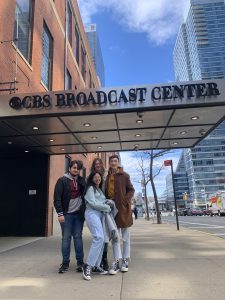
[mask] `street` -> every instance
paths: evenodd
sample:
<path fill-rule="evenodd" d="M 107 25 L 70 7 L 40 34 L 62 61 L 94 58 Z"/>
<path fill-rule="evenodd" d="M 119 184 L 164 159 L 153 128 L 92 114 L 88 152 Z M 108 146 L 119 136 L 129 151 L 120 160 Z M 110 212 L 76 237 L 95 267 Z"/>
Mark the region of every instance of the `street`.
<path fill-rule="evenodd" d="M 213 216 L 215 217 L 205 216 L 179 216 L 180 227 L 181 226 L 191 229 L 205 232 L 225 239 L 225 217 L 221 217 Z M 163 221 L 167 223 L 176 223 L 176 220 L 175 216 L 169 216 L 167 217 L 163 217 Z"/>

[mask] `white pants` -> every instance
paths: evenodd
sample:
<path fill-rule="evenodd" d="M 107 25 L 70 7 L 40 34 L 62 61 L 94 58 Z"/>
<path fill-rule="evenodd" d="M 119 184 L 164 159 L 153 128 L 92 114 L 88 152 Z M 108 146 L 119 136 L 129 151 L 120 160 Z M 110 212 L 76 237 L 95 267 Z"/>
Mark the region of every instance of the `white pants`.
<path fill-rule="evenodd" d="M 104 236 L 102 224 L 102 219 L 103 213 L 99 211 L 89 208 L 85 210 L 85 219 L 92 236 L 92 242 L 90 250 L 88 256 L 87 260 L 87 264 L 93 267 L 96 266 L 100 266 L 101 261 L 104 247 Z"/>
<path fill-rule="evenodd" d="M 115 261 L 121 259 L 121 258 L 125 259 L 129 259 L 130 257 L 130 229 L 128 228 L 118 228 L 119 232 L 122 237 L 123 243 L 123 250 L 121 255 L 121 248 L 119 243 L 117 240 L 116 242 L 112 240 L 112 244 L 114 259 Z"/>

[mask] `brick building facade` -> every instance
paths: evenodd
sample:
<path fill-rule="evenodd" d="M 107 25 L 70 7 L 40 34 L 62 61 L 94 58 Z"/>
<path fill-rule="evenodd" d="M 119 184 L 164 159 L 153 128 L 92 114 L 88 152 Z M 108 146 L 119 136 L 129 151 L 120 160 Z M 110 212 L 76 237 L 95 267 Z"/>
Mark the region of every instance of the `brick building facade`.
<path fill-rule="evenodd" d="M 41 92 L 50 90 L 81 89 L 85 88 L 98 87 L 99 83 L 93 62 L 76 0 L 9 0 L 0 2 L 0 66 L 1 70 L 0 75 L 0 93 L 6 93 Z M 56 180 L 60 176 L 65 172 L 65 155 L 50 156 L 49 181 L 49 195 L 48 206 L 46 216 L 46 235 L 50 235 L 52 231 L 53 207 L 53 191 Z M 107 154 L 99 153 L 98 154 L 78 155 L 71 155 L 71 159 L 79 159 L 83 161 L 86 175 L 88 175 L 90 167 L 94 157 L 98 156 L 103 158 L 104 163 L 107 164 Z"/>

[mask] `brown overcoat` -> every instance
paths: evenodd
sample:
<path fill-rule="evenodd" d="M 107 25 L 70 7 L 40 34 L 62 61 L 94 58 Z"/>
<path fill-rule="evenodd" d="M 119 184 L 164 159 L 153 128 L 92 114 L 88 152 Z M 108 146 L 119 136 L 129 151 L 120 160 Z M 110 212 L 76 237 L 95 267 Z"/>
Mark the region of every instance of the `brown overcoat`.
<path fill-rule="evenodd" d="M 118 214 L 116 215 L 115 220 L 116 223 L 118 228 L 126 228 L 132 226 L 133 222 L 131 206 L 131 199 L 133 196 L 135 191 L 133 186 L 130 180 L 130 176 L 125 172 L 124 172 L 122 168 L 119 168 L 119 170 L 115 175 L 115 184 L 114 188 L 115 194 L 115 199 L 113 199 L 118 210 Z M 108 196 L 108 190 L 109 174 L 106 178 L 106 187 L 105 191 L 106 195 L 106 198 L 110 198 Z"/>

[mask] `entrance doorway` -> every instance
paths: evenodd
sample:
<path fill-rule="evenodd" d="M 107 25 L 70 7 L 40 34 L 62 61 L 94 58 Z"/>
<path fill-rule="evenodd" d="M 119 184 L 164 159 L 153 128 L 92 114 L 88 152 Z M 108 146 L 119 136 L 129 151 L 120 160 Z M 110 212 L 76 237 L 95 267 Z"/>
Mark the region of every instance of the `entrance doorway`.
<path fill-rule="evenodd" d="M 27 157 L 26 153 L 22 154 L 16 152 L 3 155 L 0 155 L 0 205 L 1 217 L 0 236 L 45 236 L 46 212 L 47 208 L 48 180 L 48 175 L 49 159 L 48 155 L 34 153 L 28 156 Z"/>

